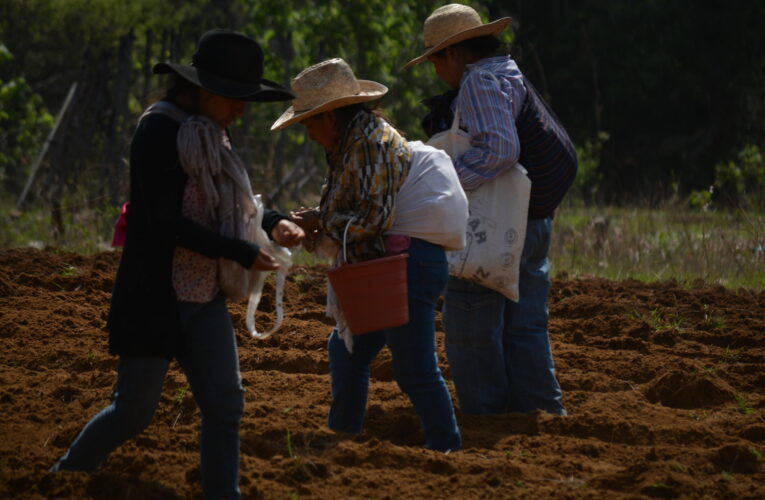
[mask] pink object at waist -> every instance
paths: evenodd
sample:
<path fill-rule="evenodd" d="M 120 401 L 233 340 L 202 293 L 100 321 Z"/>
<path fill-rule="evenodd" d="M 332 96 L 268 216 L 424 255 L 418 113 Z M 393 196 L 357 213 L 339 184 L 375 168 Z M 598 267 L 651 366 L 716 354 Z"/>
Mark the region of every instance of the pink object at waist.
<path fill-rule="evenodd" d="M 403 235 L 389 235 L 385 236 L 384 240 L 386 251 L 386 256 L 390 256 L 399 254 L 405 251 L 410 247 L 411 241 L 411 237 Z"/>

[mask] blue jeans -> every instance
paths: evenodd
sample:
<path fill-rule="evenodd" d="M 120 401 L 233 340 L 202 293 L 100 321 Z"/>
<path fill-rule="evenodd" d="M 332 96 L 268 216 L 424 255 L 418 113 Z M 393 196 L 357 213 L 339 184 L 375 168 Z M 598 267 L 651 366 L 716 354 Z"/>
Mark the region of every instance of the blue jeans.
<path fill-rule="evenodd" d="M 333 430 L 354 433 L 361 432 L 366 409 L 370 372 L 370 364 L 385 345 L 391 350 L 394 377 L 401 390 L 408 396 L 421 420 L 427 448 L 442 451 L 460 449 L 461 437 L 457 425 L 451 398 L 438 366 L 435 337 L 435 305 L 449 278 L 444 248 L 412 237 L 407 266 L 409 312 L 410 322 L 402 326 L 354 336 L 353 353 L 349 353 L 335 329 L 328 340 L 330 365 L 332 400 L 327 424 Z"/>
<path fill-rule="evenodd" d="M 514 303 L 499 293 L 469 281 L 452 277 L 447 286 L 443 314 L 446 351 L 461 411 L 475 415 L 512 412 L 527 412 L 537 409 L 560 415 L 567 414 L 561 402 L 562 394 L 556 377 L 547 328 L 548 324 L 547 298 L 550 285 L 548 253 L 550 244 L 552 220 L 548 219 L 529 220 L 520 264 L 519 287 L 519 303 Z"/>
<path fill-rule="evenodd" d="M 202 486 L 206 498 L 239 499 L 239 427 L 244 407 L 244 391 L 241 379 L 234 331 L 223 295 L 207 303 L 178 303 L 183 330 L 185 350 L 177 359 L 185 374 L 201 412 L 202 419 L 200 449 Z M 85 426 L 68 451 L 50 470 L 95 470 L 115 448 L 144 430 L 151 422 L 161 396 L 164 379 L 169 366 L 169 360 L 161 357 L 124 357 L 119 361 L 116 393 L 113 402 L 98 414 Z"/>

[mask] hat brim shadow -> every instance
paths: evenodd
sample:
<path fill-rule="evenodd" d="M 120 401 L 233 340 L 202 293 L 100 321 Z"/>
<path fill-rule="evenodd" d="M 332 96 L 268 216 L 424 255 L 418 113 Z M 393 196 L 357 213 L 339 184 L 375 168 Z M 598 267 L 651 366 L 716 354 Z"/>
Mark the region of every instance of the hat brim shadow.
<path fill-rule="evenodd" d="M 165 74 L 174 73 L 193 84 L 215 94 L 234 99 L 246 101 L 269 102 L 286 101 L 295 98 L 294 93 L 272 81 L 261 78 L 260 83 L 255 84 L 238 82 L 218 77 L 210 73 L 190 65 L 161 62 L 152 67 L 155 74 Z"/>

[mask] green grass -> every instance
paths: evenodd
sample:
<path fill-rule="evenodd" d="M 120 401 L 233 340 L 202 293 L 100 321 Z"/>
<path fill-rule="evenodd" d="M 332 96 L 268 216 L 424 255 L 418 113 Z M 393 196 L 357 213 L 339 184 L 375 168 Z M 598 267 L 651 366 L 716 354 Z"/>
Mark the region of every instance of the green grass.
<path fill-rule="evenodd" d="M 72 265 L 68 264 L 61 269 L 60 274 L 62 276 L 67 277 L 76 276 L 80 274 L 80 273 L 79 269 Z"/>
<path fill-rule="evenodd" d="M 119 214 L 120 206 L 108 206 L 101 201 L 89 203 L 78 199 L 75 194 L 62 201 L 62 216 L 63 232 L 58 231 L 48 206 L 26 206 L 21 210 L 16 210 L 14 201 L 9 199 L 0 199 L 0 248 L 29 247 L 41 248 L 51 247 L 86 255 L 110 249 L 114 225 Z"/>
<path fill-rule="evenodd" d="M 687 473 L 688 472 L 688 468 L 684 465 L 678 462 L 672 462 L 672 467 L 679 472 L 683 473 Z"/>
<path fill-rule="evenodd" d="M 736 394 L 735 397 L 738 409 L 740 413 L 745 414 L 751 414 L 755 412 L 755 411 L 750 405 L 747 399 L 742 395 Z"/>
<path fill-rule="evenodd" d="M 556 214 L 550 253 L 554 275 L 563 272 L 570 277 L 593 276 L 619 280 L 630 278 L 646 281 L 661 281 L 674 279 L 681 283 L 690 284 L 697 280 L 726 286 L 765 289 L 765 214 L 691 211 L 670 206 L 660 210 L 643 208 L 583 207 L 563 206 Z M 716 318 L 709 319 L 717 325 L 725 323 Z"/>
<path fill-rule="evenodd" d="M 726 320 L 724 317 L 715 315 L 710 312 L 709 304 L 703 304 L 704 314 L 704 324 L 709 327 L 713 329 L 724 329 L 726 325 Z"/>
<path fill-rule="evenodd" d="M 556 212 L 550 253 L 553 276 L 562 273 L 570 277 L 593 276 L 619 280 L 630 278 L 646 281 L 677 280 L 680 284 L 691 285 L 697 280 L 726 286 L 765 289 L 765 214 L 743 212 L 695 211 L 669 204 L 661 209 L 583 206 L 567 203 Z M 49 207 L 43 204 L 25 206 L 23 211 L 16 211 L 13 198 L 0 199 L 0 248 L 31 246 L 39 248 L 52 247 L 87 255 L 110 248 L 113 227 L 119 213 L 119 206 L 111 206 L 103 200 L 86 200 L 83 195 L 75 192 L 62 199 L 63 234 L 56 234 Z M 313 266 L 327 263 L 300 249 L 294 249 L 293 260 L 295 266 Z M 714 328 L 724 328 L 726 319 L 708 315 L 708 324 Z"/>
<path fill-rule="evenodd" d="M 293 445 L 290 430 L 286 430 L 286 440 L 287 450 L 289 458 L 294 459 L 296 456 Z"/>
<path fill-rule="evenodd" d="M 180 388 L 178 389 L 174 398 L 174 400 L 175 406 L 179 408 L 182 407 L 185 399 L 186 395 L 190 388 L 189 386 L 184 386 L 186 387 Z"/>
<path fill-rule="evenodd" d="M 679 314 L 666 314 L 658 308 L 656 308 L 644 314 L 634 310 L 627 311 L 626 316 L 632 319 L 643 321 L 656 331 L 660 331 L 673 328 L 676 329 L 681 329 L 685 323 L 685 320 Z"/>
<path fill-rule="evenodd" d="M 739 354 L 737 350 L 733 349 L 732 350 L 728 344 L 725 349 L 723 353 L 723 361 L 726 363 L 733 363 L 737 361 Z"/>
<path fill-rule="evenodd" d="M 311 267 L 317 265 L 326 265 L 330 261 L 319 258 L 303 249 L 302 246 L 297 248 L 291 249 L 293 260 L 293 266 L 302 266 Z M 299 275 L 300 277 L 295 276 L 297 282 L 304 280 L 304 275 Z"/>

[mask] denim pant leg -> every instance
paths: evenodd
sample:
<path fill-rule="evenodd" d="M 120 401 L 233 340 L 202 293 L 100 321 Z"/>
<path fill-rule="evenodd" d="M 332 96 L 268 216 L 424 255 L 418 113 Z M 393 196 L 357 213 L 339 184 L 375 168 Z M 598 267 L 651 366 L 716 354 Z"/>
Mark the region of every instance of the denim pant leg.
<path fill-rule="evenodd" d="M 235 334 L 223 295 L 219 294 L 213 301 L 201 304 L 189 303 L 179 303 L 179 310 L 184 336 L 185 350 L 178 360 L 187 377 L 202 417 L 200 446 L 202 487 L 206 498 L 238 499 L 240 495 L 239 485 L 240 421 L 244 411 L 244 392 L 240 373 Z"/>
<path fill-rule="evenodd" d="M 445 348 L 461 412 L 478 415 L 507 412 L 510 400 L 510 388 L 507 378 L 503 340 L 505 307 L 508 300 L 501 294 L 466 280 L 450 277 L 445 294 L 442 318 L 445 335 Z"/>
<path fill-rule="evenodd" d="M 419 239 L 412 239 L 407 267 L 408 276 L 409 324 L 386 330 L 386 341 L 392 353 L 394 377 L 400 388 L 408 396 L 421 420 L 426 448 L 440 451 L 457 450 L 461 447 L 461 438 L 455 416 L 451 397 L 438 365 L 435 335 L 435 311 L 436 303 L 446 284 L 448 277 L 448 269 L 443 248 Z"/>
<path fill-rule="evenodd" d="M 331 333 L 328 343 L 332 399 L 328 419 L 328 427 L 333 430 L 343 432 L 358 433 L 362 431 L 367 402 L 370 373 L 370 364 L 385 344 L 385 336 L 384 331 L 380 331 L 354 336 L 353 353 L 349 353 L 335 328 Z"/>
<path fill-rule="evenodd" d="M 561 402 L 562 394 L 555 372 L 548 332 L 548 294 L 550 286 L 548 253 L 550 245 L 552 220 L 548 219 L 529 220 L 520 266 L 519 287 L 520 300 L 517 304 L 508 300 L 505 316 L 505 354 L 507 362 L 507 375 L 511 388 L 510 411 L 527 412 L 536 409 L 541 409 L 554 414 L 565 415 L 565 410 Z"/>
<path fill-rule="evenodd" d="M 159 357 L 122 357 L 119 362 L 116 392 L 113 402 L 89 421 L 74 441 L 65 455 L 52 467 L 51 471 L 68 470 L 90 471 L 96 469 L 114 449 L 143 430 L 150 424 L 160 399 L 164 379 L 169 363 L 167 359 Z"/>

